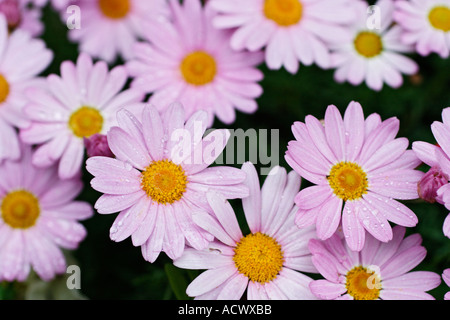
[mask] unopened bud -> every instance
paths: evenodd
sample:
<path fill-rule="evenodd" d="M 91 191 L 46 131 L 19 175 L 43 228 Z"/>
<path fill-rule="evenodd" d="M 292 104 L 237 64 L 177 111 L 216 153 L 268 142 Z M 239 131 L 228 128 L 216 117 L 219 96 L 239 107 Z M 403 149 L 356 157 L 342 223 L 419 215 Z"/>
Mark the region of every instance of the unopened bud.
<path fill-rule="evenodd" d="M 4 0 L 0 2 L 0 13 L 4 15 L 7 21 L 9 31 L 13 31 L 21 22 L 21 11 L 18 2 L 18 0 Z"/>
<path fill-rule="evenodd" d="M 437 201 L 439 202 L 439 199 L 437 199 L 437 190 L 442 186 L 448 183 L 448 176 L 441 171 L 439 167 L 433 166 L 429 170 L 422 178 L 418 183 L 418 193 L 420 198 L 428 202 L 433 203 Z"/>
<path fill-rule="evenodd" d="M 107 140 L 107 136 L 105 135 L 99 134 L 95 134 L 88 138 L 84 137 L 84 142 L 86 149 L 88 157 L 101 156 L 110 157 L 114 157 L 114 156 L 110 149 Z"/>

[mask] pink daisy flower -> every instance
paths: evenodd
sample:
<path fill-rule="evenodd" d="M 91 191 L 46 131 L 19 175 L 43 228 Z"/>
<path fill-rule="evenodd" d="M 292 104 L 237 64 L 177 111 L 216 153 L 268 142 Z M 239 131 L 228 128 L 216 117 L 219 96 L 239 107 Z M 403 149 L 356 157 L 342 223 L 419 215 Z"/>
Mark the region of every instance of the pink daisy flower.
<path fill-rule="evenodd" d="M 306 66 L 315 63 L 322 68 L 330 67 L 329 45 L 345 40 L 348 32 L 343 26 L 354 19 L 354 12 L 350 9 L 353 1 L 345 0 L 255 0 L 251 1 L 229 0 L 210 0 L 212 7 L 221 13 L 214 21 L 214 25 L 219 28 L 236 29 L 231 39 L 232 49 L 239 50 L 247 49 L 251 51 L 259 50 L 265 47 L 265 59 L 267 66 L 271 69 L 279 69 L 283 67 L 291 73 L 296 73 L 299 67 L 299 61 Z"/>
<path fill-rule="evenodd" d="M 353 252 L 337 233 L 325 241 L 311 240 L 309 244 L 313 263 L 325 279 L 316 280 L 310 283 L 311 292 L 319 298 L 327 300 L 341 299 L 348 300 L 434 300 L 433 296 L 425 292 L 438 287 L 441 282 L 440 275 L 433 272 L 423 271 L 410 271 L 422 262 L 426 255 L 426 250 L 421 244 L 422 240 L 420 234 L 415 234 L 405 237 L 405 227 L 395 226 L 393 230 L 393 239 L 388 243 L 381 243 L 371 236 L 367 237 L 365 245 L 361 252 Z"/>
<path fill-rule="evenodd" d="M 145 94 L 135 89 L 129 89 L 122 91 L 126 83 L 128 76 L 123 66 L 119 66 L 109 71 L 106 62 L 100 61 L 94 64 L 91 58 L 85 53 L 81 53 L 78 58 L 76 64 L 71 61 L 64 61 L 61 66 L 61 76 L 52 74 L 47 77 L 47 86 L 43 88 L 31 88 L 25 92 L 29 101 L 24 110 L 26 114 L 31 120 L 31 125 L 20 132 L 21 139 L 27 144 L 39 144 L 39 148 L 33 156 L 33 164 L 42 167 L 50 166 L 59 161 L 58 173 L 62 179 L 74 177 L 80 170 L 84 159 L 85 148 L 83 139 L 99 133 L 104 134 L 116 123 L 116 111 L 125 106 L 131 108 L 142 100 Z"/>
<path fill-rule="evenodd" d="M 192 212 L 198 210 L 210 210 L 205 195 L 208 190 L 220 192 L 228 199 L 248 196 L 248 189 L 242 183 L 245 178 L 244 172 L 237 168 L 218 166 L 208 168 L 222 152 L 230 135 L 229 130 L 216 130 L 204 137 L 207 117 L 206 112 L 199 111 L 186 121 L 183 107 L 176 102 L 170 106 L 165 113 L 159 114 L 155 107 L 147 106 L 143 109 L 142 116 L 137 118 L 126 110 L 118 111 L 117 118 L 119 126 L 111 128 L 107 134 L 109 146 L 116 158 L 102 157 L 91 157 L 86 162 L 86 168 L 94 177 L 91 182 L 92 187 L 103 194 L 94 205 L 100 214 L 120 212 L 110 230 L 110 236 L 113 241 L 121 241 L 131 236 L 133 245 L 141 247 L 143 256 L 147 261 L 154 262 L 162 250 L 172 259 L 178 258 L 184 252 L 185 244 L 201 250 L 212 240 L 211 235 L 195 225 L 192 219 Z M 142 117 L 142 122 L 137 119 Z"/>
<path fill-rule="evenodd" d="M 439 146 L 432 145 L 426 142 L 422 142 L 418 141 L 413 143 L 413 149 L 422 161 L 432 167 L 436 167 L 445 177 L 446 183 L 444 184 L 436 191 L 437 195 L 436 200 L 440 203 L 444 204 L 447 209 L 450 210 L 450 183 L 448 183 L 448 177 L 450 177 L 450 107 L 444 109 L 442 112 L 442 122 L 436 121 L 431 125 L 431 129 L 436 140 Z M 450 238 L 450 214 L 448 214 L 443 225 L 443 231 L 446 236 Z"/>
<path fill-rule="evenodd" d="M 217 30 L 212 25 L 211 21 L 215 15 L 208 2 L 203 9 L 200 0 L 188 0 L 182 5 L 177 0 L 169 2 L 174 22 L 149 22 L 146 28 L 145 36 L 149 43 L 138 43 L 135 47 L 135 58 L 126 64 L 132 76 L 136 78 L 132 85 L 139 87 L 149 93 L 153 93 L 149 101 L 155 105 L 164 109 L 174 101 L 178 101 L 186 107 L 188 117 L 200 109 L 207 110 L 209 117 L 209 127 L 213 122 L 214 116 L 224 123 L 229 124 L 235 121 L 235 109 L 247 113 L 251 113 L 257 110 L 257 102 L 254 100 L 262 94 L 262 88 L 257 82 L 263 79 L 263 73 L 255 67 L 263 60 L 262 52 L 253 53 L 233 51 L 228 45 L 230 31 Z"/>
<path fill-rule="evenodd" d="M 332 105 L 327 108 L 323 124 L 317 119 L 310 115 L 305 118 L 305 123 L 295 121 L 292 130 L 296 140 L 289 142 L 285 158 L 289 165 L 300 175 L 315 185 L 300 191 L 295 200 L 299 208 L 295 222 L 300 227 L 316 224 L 318 237 L 323 240 L 327 239 L 335 233 L 341 222 L 346 241 L 352 250 L 358 251 L 363 248 L 366 230 L 382 243 L 392 239 L 392 229 L 388 221 L 404 226 L 411 227 L 416 225 L 418 220 L 415 214 L 407 207 L 396 199 L 405 200 L 418 198 L 417 183 L 424 173 L 414 169 L 421 163 L 412 150 L 406 150 L 409 143 L 406 138 L 395 138 L 399 128 L 399 120 L 393 117 L 382 122 L 378 114 L 372 114 L 365 120 L 361 104 L 352 101 L 346 110 L 343 118 L 337 108 Z"/>
<path fill-rule="evenodd" d="M 311 261 L 311 256 L 307 247 L 308 241 L 316 236 L 313 228 L 298 229 L 294 222 L 295 210 L 294 198 L 300 187 L 301 178 L 293 171 L 288 174 L 284 168 L 274 167 L 261 188 L 255 167 L 250 163 L 245 163 L 242 168 L 247 174 L 246 183 L 250 190 L 250 195 L 242 200 L 245 217 L 251 233 L 244 236 L 241 230 L 236 216 L 229 202 L 222 196 L 214 192 L 208 192 L 207 197 L 214 213 L 213 217 L 205 213 L 199 212 L 194 213 L 193 218 L 198 225 L 212 233 L 216 239 L 205 250 L 186 249 L 182 256 L 174 261 L 174 265 L 182 268 L 207 270 L 198 276 L 187 288 L 187 294 L 198 299 L 226 299 L 239 300 L 247 289 L 247 300 L 283 299 L 304 300 L 315 299 L 308 287 L 312 279 L 300 272 L 317 272 Z"/>
<path fill-rule="evenodd" d="M 381 90 L 384 83 L 394 88 L 400 87 L 403 83 L 403 79 L 402 74 L 412 75 L 418 72 L 418 65 L 411 59 L 405 56 L 404 53 L 413 52 L 413 47 L 401 43 L 400 39 L 402 32 L 400 27 L 396 25 L 392 25 L 393 20 L 392 16 L 394 9 L 394 1 L 390 0 L 380 0 L 376 4 L 379 8 L 381 25 L 379 29 L 369 29 L 367 26 L 367 9 L 370 5 L 365 1 L 356 1 L 353 5 L 358 12 L 356 21 L 349 26 L 350 36 L 345 40 L 332 47 L 332 67 L 336 69 L 334 76 L 335 80 L 340 83 L 347 81 L 353 85 L 359 85 L 364 82 L 370 88 L 377 91 Z"/>
<path fill-rule="evenodd" d="M 41 20 L 41 13 L 40 9 L 30 8 L 24 3 L 19 0 L 0 0 L 0 13 L 4 15 L 8 23 L 8 28 L 10 32 L 19 29 L 24 30 L 28 32 L 34 37 L 40 36 L 43 32 L 44 26 Z"/>
<path fill-rule="evenodd" d="M 450 268 L 443 271 L 442 277 L 445 283 L 450 287 Z M 444 297 L 444 300 L 450 300 L 450 291 L 446 293 Z"/>
<path fill-rule="evenodd" d="M 32 154 L 31 147 L 21 145 L 22 157 L 18 161 L 5 160 L 0 166 L 0 222 L 0 281 L 25 281 L 32 267 L 42 280 L 49 280 L 58 274 L 66 273 L 66 264 L 62 249 L 75 250 L 86 235 L 86 230 L 79 221 L 92 217 L 93 211 L 89 203 L 74 200 L 83 188 L 82 181 L 78 178 L 67 180 L 60 180 L 55 167 L 40 169 L 33 166 L 31 162 Z"/>
<path fill-rule="evenodd" d="M 399 0 L 395 2 L 396 8 L 394 15 L 394 20 L 403 28 L 401 40 L 408 45 L 414 45 L 417 52 L 423 56 L 427 56 L 433 52 L 438 54 L 443 58 L 449 57 L 450 53 L 450 0 L 413 0 L 411 1 Z"/>
<path fill-rule="evenodd" d="M 77 0 L 72 3 L 78 6 L 82 14 L 81 28 L 69 30 L 68 36 L 70 40 L 80 44 L 80 50 L 88 53 L 93 57 L 102 59 L 110 63 L 114 62 L 118 57 L 127 60 L 134 56 L 133 45 L 139 38 L 142 38 L 144 30 L 144 22 L 154 19 L 158 20 L 167 16 L 168 13 L 166 0 L 154 0 L 150 1 L 144 0 Z M 66 20 L 68 16 L 66 12 L 62 11 L 62 17 Z"/>
<path fill-rule="evenodd" d="M 29 33 L 22 30 L 16 30 L 8 36 L 8 28 L 6 19 L 0 15 L 0 162 L 4 159 L 18 159 L 20 156 L 19 140 L 15 128 L 24 128 L 30 125 L 30 121 L 24 116 L 23 109 L 26 103 L 24 95 L 24 91 L 31 86 L 36 86 L 43 85 L 44 80 L 37 76 L 46 69 L 53 59 L 53 53 L 45 47 L 45 43 L 39 39 L 33 39 Z"/>

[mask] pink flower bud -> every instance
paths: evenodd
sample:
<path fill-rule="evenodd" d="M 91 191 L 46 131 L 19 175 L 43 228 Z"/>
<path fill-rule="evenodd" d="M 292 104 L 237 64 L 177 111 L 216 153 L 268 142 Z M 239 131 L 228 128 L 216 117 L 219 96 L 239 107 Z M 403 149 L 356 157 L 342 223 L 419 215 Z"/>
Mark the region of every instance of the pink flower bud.
<path fill-rule="evenodd" d="M 0 13 L 4 15 L 7 21 L 8 27 L 10 31 L 14 30 L 21 22 L 21 12 L 20 7 L 18 3 L 18 0 L 4 0 L 0 2 Z"/>
<path fill-rule="evenodd" d="M 88 138 L 84 137 L 84 142 L 87 152 L 88 157 L 98 156 L 113 157 L 115 157 L 114 156 L 109 147 L 107 140 L 107 136 L 105 135 L 99 134 L 95 134 Z"/>
<path fill-rule="evenodd" d="M 439 202 L 439 199 L 437 199 L 437 190 L 442 186 L 448 183 L 449 180 L 447 175 L 441 171 L 439 167 L 433 166 L 429 170 L 422 178 L 418 183 L 418 193 L 420 198 L 428 202 L 433 203 L 437 201 Z"/>

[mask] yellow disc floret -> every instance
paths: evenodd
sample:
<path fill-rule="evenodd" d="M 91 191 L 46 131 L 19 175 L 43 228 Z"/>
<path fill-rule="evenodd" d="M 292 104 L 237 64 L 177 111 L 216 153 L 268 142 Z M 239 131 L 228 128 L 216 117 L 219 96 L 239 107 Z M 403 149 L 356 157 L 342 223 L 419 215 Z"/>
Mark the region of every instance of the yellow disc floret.
<path fill-rule="evenodd" d="M 141 183 L 142 188 L 152 200 L 161 204 L 171 204 L 181 199 L 185 191 L 188 182 L 187 177 L 182 167 L 166 159 L 167 160 L 154 161 L 142 172 Z"/>
<path fill-rule="evenodd" d="M 357 266 L 352 269 L 347 273 L 346 278 L 346 283 L 347 293 L 351 296 L 356 300 L 375 300 L 379 298 L 381 289 L 381 281 L 378 275 L 373 271 L 361 266 Z"/>
<path fill-rule="evenodd" d="M 332 189 L 334 194 L 345 201 L 350 200 L 356 200 L 360 198 L 367 193 L 368 187 L 368 182 L 366 173 L 363 170 L 358 164 L 350 162 L 340 162 L 332 167 L 331 171 L 327 177 L 329 184 Z"/>
<path fill-rule="evenodd" d="M 367 58 L 372 58 L 377 56 L 381 54 L 383 50 L 383 45 L 382 40 L 379 34 L 372 32 L 363 31 L 359 33 L 356 37 L 354 41 L 354 45 L 357 52 L 361 55 Z"/>
<path fill-rule="evenodd" d="M 438 6 L 433 8 L 430 12 L 428 16 L 430 23 L 433 27 L 439 30 L 446 32 L 450 31 L 450 8 L 445 6 Z"/>
<path fill-rule="evenodd" d="M 131 8 L 131 5 L 129 0 L 99 0 L 98 4 L 102 13 L 107 17 L 111 19 L 121 19 L 128 15 L 129 12 Z"/>
<path fill-rule="evenodd" d="M 203 51 L 196 51 L 189 54 L 185 57 L 181 63 L 180 67 L 181 73 L 186 82 L 192 85 L 200 86 L 205 85 L 212 82 L 216 76 L 217 70 L 217 66 L 214 57 L 207 53 Z"/>
<path fill-rule="evenodd" d="M 89 137 L 102 131 L 103 123 L 103 118 L 98 109 L 86 106 L 83 106 L 72 114 L 69 120 L 69 126 L 75 136 L 82 138 L 83 137 Z"/>
<path fill-rule="evenodd" d="M 275 239 L 259 232 L 258 233 L 250 234 L 242 238 L 238 243 L 235 249 L 233 260 L 239 272 L 243 274 L 249 278 L 249 280 L 263 284 L 271 281 L 275 279 L 281 270 L 284 262 L 282 248 Z"/>
<path fill-rule="evenodd" d="M 40 214 L 40 211 L 38 199 L 31 193 L 25 190 L 18 190 L 8 193 L 1 201 L 1 215 L 4 222 L 13 228 L 20 229 L 26 229 L 34 226 Z"/>
<path fill-rule="evenodd" d="M 285 27 L 296 24 L 301 20 L 303 13 L 303 8 L 302 3 L 298 0 L 265 0 L 264 5 L 264 14 L 268 19 L 272 20 L 281 26 Z"/>
<path fill-rule="evenodd" d="M 0 103 L 3 103 L 8 98 L 10 90 L 10 87 L 8 82 L 4 76 L 0 74 Z"/>

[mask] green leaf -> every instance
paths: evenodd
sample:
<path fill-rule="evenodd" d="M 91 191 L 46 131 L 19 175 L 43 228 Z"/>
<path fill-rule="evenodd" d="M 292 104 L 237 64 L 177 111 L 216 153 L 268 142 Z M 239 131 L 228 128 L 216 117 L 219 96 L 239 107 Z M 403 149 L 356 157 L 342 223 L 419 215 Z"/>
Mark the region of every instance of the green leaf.
<path fill-rule="evenodd" d="M 187 279 L 188 275 L 186 271 L 182 269 L 175 267 L 172 263 L 167 263 L 164 267 L 167 276 L 171 287 L 175 295 L 178 300 L 192 300 L 186 293 L 186 289 L 188 285 Z"/>

